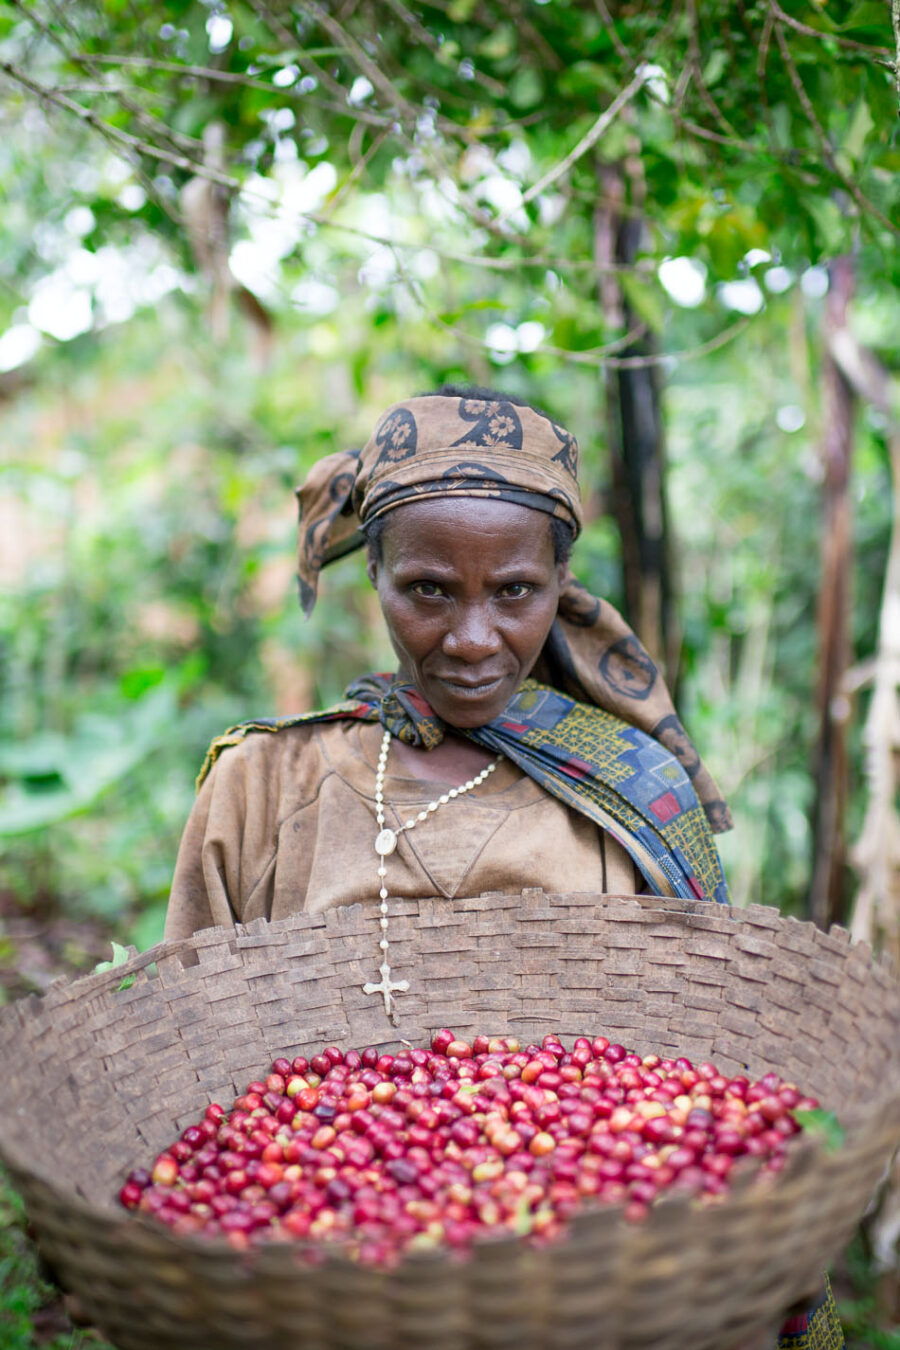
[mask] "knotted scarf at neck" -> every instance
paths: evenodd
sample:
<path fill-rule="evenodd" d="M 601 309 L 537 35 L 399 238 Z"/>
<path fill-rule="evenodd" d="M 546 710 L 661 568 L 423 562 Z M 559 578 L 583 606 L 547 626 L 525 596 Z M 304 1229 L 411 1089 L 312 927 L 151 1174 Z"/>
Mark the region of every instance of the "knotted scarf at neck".
<path fill-rule="evenodd" d="M 498 718 L 481 727 L 453 732 L 495 753 L 501 752 L 549 793 L 606 830 L 627 851 L 656 894 L 728 902 L 728 893 L 707 815 L 682 764 L 660 741 L 602 708 L 576 701 L 556 688 L 528 678 Z M 382 723 L 394 736 L 409 745 L 432 749 L 443 740 L 446 727 L 415 688 L 389 675 L 372 674 L 355 681 L 347 690 L 347 700 L 327 710 L 239 724 L 212 744 L 198 782 L 202 782 L 218 755 L 253 732 L 273 732 L 297 725 L 345 719 Z"/>

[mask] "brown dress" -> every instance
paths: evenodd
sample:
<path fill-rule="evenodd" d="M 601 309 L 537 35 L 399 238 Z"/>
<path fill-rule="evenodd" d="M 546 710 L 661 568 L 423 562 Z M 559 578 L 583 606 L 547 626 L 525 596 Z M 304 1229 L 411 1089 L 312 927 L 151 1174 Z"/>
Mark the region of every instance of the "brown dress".
<path fill-rule="evenodd" d="M 200 790 L 182 838 L 165 926 L 166 939 L 183 937 L 205 927 L 321 910 L 336 904 L 375 903 L 378 891 L 374 789 L 378 756 L 383 730 L 380 724 L 340 720 L 252 734 L 220 756 Z M 638 893 L 646 887 L 626 851 L 594 824 L 550 795 L 506 759 L 475 792 L 451 801 L 399 839 L 397 850 L 387 858 L 387 885 L 393 898 L 469 896 L 536 885 L 548 891 Z M 390 757 L 384 791 L 386 824 L 396 827 L 453 785 L 391 772 Z"/>

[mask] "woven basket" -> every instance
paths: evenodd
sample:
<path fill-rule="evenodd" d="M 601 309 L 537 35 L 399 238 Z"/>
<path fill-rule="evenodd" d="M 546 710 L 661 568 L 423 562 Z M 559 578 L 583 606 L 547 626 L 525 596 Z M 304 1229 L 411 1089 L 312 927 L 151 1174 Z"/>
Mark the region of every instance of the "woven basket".
<path fill-rule="evenodd" d="M 722 1350 L 771 1333 L 788 1306 L 815 1290 L 821 1272 L 849 1238 L 900 1136 L 900 986 L 889 970 L 837 930 L 828 935 L 759 906 L 740 911 L 698 902 L 527 892 L 456 901 L 395 902 L 391 950 L 395 976 L 412 982 L 399 1001 L 400 1028 L 390 1027 L 379 999 L 361 992 L 378 961 L 375 912 L 360 906 L 200 933 L 187 941 L 161 945 L 117 968 L 0 1011 L 0 1054 L 5 1080 L 0 1152 L 22 1192 L 43 1253 L 93 1321 L 122 1350 L 375 1350 L 564 1349 Z M 214 1099 L 226 1105 L 279 1054 L 296 1055 L 333 1043 L 345 1048 L 423 1042 L 445 1024 L 461 1034 L 517 1035 L 523 1044 L 544 1035 L 607 1034 L 638 1050 L 713 1059 L 724 1072 L 776 1070 L 838 1112 L 847 1133 L 837 1154 L 801 1138 L 785 1171 L 761 1183 L 746 1178 L 718 1205 L 700 1209 L 682 1196 L 658 1203 L 643 1224 L 627 1223 L 615 1209 L 586 1209 L 560 1243 L 537 1250 L 518 1237 L 486 1241 L 463 1263 L 440 1252 L 410 1255 L 391 1273 L 362 1267 L 298 1244 L 239 1253 L 223 1243 L 183 1237 L 119 1208 L 114 1198 L 127 1170 L 147 1162 Z"/>

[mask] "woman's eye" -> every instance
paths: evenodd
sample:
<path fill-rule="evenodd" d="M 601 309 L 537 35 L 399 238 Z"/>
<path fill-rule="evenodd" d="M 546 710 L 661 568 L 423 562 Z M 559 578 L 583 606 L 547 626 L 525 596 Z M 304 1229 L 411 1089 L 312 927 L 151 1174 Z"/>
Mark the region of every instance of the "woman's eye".
<path fill-rule="evenodd" d="M 534 587 L 527 583 L 509 583 L 501 589 L 501 597 L 506 598 L 516 599 L 523 598 L 531 593 Z"/>
<path fill-rule="evenodd" d="M 428 581 L 420 581 L 412 584 L 411 589 L 414 594 L 427 598 L 431 598 L 439 596 L 443 593 L 439 584 Z"/>

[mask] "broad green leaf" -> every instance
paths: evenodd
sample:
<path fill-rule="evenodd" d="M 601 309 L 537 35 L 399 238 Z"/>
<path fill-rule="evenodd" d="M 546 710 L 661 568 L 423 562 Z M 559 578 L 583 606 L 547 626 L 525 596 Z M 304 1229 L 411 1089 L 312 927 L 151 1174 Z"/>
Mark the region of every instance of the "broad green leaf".
<path fill-rule="evenodd" d="M 509 86 L 510 99 L 517 108 L 524 109 L 533 107 L 539 103 L 543 97 L 545 88 L 543 77 L 535 67 L 529 65 L 520 67 L 513 76 Z"/>
<path fill-rule="evenodd" d="M 851 122 L 843 141 L 843 151 L 852 160 L 856 161 L 861 158 L 866 139 L 875 125 L 868 104 L 864 99 L 860 99 L 855 108 Z"/>
<path fill-rule="evenodd" d="M 120 685 L 123 694 L 130 700 L 137 700 L 149 689 L 161 684 L 165 677 L 166 671 L 164 666 L 157 664 L 135 667 L 126 672 L 121 678 Z"/>
<path fill-rule="evenodd" d="M 447 10 L 448 16 L 454 23 L 465 23 L 471 16 L 476 7 L 477 0 L 452 0 Z"/>
<path fill-rule="evenodd" d="M 889 24 L 888 7 L 877 0 L 862 0 L 851 8 L 845 20 L 841 23 L 833 22 L 834 30 L 840 32 L 850 29 L 869 28 L 882 36 L 882 43 L 886 43 L 889 30 Z"/>
<path fill-rule="evenodd" d="M 703 68 L 702 77 L 705 84 L 709 87 L 714 86 L 722 77 L 729 65 L 729 57 L 726 51 L 721 48 L 715 48 Z"/>
<path fill-rule="evenodd" d="M 590 102 L 598 114 L 603 104 L 597 97 L 601 91 L 609 93 L 617 92 L 617 78 L 615 73 L 604 63 L 583 60 L 575 62 L 567 67 L 557 78 L 557 88 L 564 96 Z"/>
<path fill-rule="evenodd" d="M 130 954 L 127 948 L 113 940 L 111 943 L 113 955 L 111 960 L 103 961 L 96 964 L 94 968 L 94 973 L 99 973 L 116 968 L 124 964 L 128 961 Z"/>
<path fill-rule="evenodd" d="M 825 1150 L 830 1153 L 839 1151 L 845 1139 L 845 1132 L 834 1113 L 821 1108 L 794 1110 L 792 1114 L 805 1133 L 812 1137 L 821 1139 Z"/>
<path fill-rule="evenodd" d="M 491 60 L 502 60 L 510 55 L 515 49 L 515 30 L 511 24 L 501 23 L 478 44 L 478 54 Z"/>
<path fill-rule="evenodd" d="M 13 780 L 0 794 L 0 838 L 18 835 L 56 824 L 88 809 L 101 794 L 123 779 L 150 755 L 170 734 L 175 704 L 175 677 L 168 677 L 163 684 L 151 689 L 132 705 L 129 715 L 124 710 L 115 718 L 84 717 L 72 737 L 39 736 L 34 744 L 11 745 L 0 759 L 0 770 Z"/>

